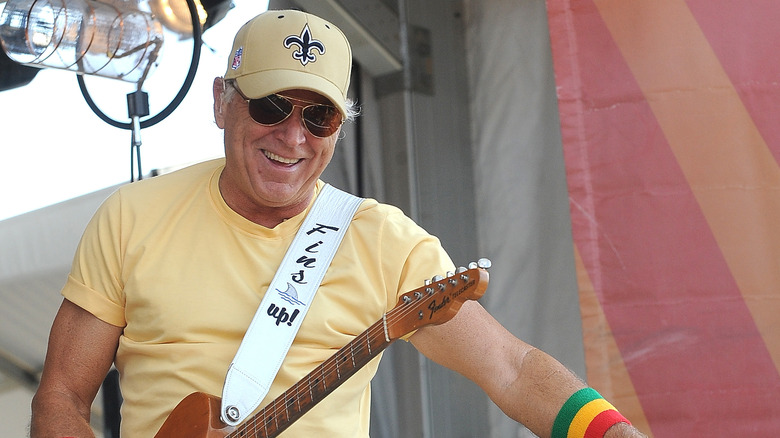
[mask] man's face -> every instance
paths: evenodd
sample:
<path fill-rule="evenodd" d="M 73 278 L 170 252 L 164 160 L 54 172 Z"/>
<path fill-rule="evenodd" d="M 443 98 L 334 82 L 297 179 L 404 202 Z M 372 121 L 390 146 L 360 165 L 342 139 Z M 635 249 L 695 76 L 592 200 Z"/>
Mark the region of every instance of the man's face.
<path fill-rule="evenodd" d="M 256 123 L 249 115 L 247 102 L 237 94 L 219 110 L 218 86 L 215 81 L 215 118 L 219 127 L 224 129 L 226 164 L 220 183 L 223 196 L 230 206 L 240 214 L 256 222 L 252 217 L 273 211 L 277 214 L 284 212 L 283 216 L 290 217 L 304 210 L 311 199 L 316 182 L 332 158 L 339 131 L 329 137 L 320 138 L 313 135 L 303 126 L 300 107 L 295 107 L 292 114 L 285 121 L 273 126 L 266 126 Z M 299 104 L 296 98 L 311 102 L 331 104 L 326 98 L 314 92 L 303 90 L 289 90 L 279 93 Z"/>

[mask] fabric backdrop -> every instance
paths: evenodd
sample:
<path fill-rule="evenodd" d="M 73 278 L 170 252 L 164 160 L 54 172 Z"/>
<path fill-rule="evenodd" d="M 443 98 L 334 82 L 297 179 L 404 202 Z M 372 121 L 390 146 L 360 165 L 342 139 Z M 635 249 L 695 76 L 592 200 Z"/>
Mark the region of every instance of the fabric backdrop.
<path fill-rule="evenodd" d="M 678 0 L 636 1 L 612 0 L 547 0 L 569 191 L 589 383 L 615 399 L 615 404 L 643 430 L 656 437 L 745 436 L 774 436 L 780 429 L 780 230 L 780 174 L 779 79 L 780 3 L 772 1 Z"/>

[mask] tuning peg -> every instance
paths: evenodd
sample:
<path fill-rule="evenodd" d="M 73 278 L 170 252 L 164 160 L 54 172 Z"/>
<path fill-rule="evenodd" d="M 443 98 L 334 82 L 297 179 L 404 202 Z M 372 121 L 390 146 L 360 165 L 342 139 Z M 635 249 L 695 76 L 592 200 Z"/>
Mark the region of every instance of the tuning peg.
<path fill-rule="evenodd" d="M 430 279 L 426 279 L 424 282 L 425 287 L 425 291 L 430 295 L 432 295 L 434 292 L 434 288 L 430 286 L 432 284 L 432 280 Z"/>
<path fill-rule="evenodd" d="M 467 268 L 461 266 L 456 269 L 456 273 L 458 273 L 459 274 L 464 272 L 467 271 Z"/>
<path fill-rule="evenodd" d="M 432 278 L 434 282 L 438 282 L 444 279 L 444 277 L 440 275 L 436 275 Z M 443 284 L 441 283 L 437 286 L 439 290 L 444 291 L 446 288 L 447 287 Z"/>
<path fill-rule="evenodd" d="M 468 265 L 470 269 L 480 268 L 484 269 L 488 269 L 492 266 L 492 262 L 489 259 L 485 258 L 481 258 L 476 262 L 472 262 Z"/>
<path fill-rule="evenodd" d="M 457 280 L 452 277 L 456 274 L 455 273 L 451 271 L 447 271 L 446 274 L 446 278 L 447 278 L 449 283 L 454 285 L 455 284 L 457 283 Z"/>

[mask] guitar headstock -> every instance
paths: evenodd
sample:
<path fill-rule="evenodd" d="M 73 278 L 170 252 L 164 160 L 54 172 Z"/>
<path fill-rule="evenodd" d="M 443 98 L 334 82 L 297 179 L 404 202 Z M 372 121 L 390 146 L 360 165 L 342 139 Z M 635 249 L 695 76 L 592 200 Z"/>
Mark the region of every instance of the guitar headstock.
<path fill-rule="evenodd" d="M 483 295 L 487 288 L 489 277 L 487 270 L 492 263 L 487 259 L 480 259 L 479 261 L 470 263 L 468 268 L 460 267 L 453 273 L 447 273 L 447 277 L 436 276 L 431 280 L 427 280 L 425 285 L 402 295 L 396 307 L 389 312 L 386 317 L 387 333 L 390 339 L 397 339 L 425 325 L 440 324 L 452 319 L 466 300 L 477 300 Z"/>

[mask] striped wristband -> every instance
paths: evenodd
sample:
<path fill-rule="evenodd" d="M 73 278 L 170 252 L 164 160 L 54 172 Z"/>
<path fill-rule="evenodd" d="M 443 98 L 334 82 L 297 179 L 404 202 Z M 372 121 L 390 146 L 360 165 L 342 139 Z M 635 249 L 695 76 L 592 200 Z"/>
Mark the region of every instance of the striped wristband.
<path fill-rule="evenodd" d="M 615 424 L 622 422 L 632 424 L 624 417 L 593 388 L 583 388 L 575 393 L 566 401 L 557 415 L 553 425 L 551 438 L 602 438 L 608 429 Z"/>

